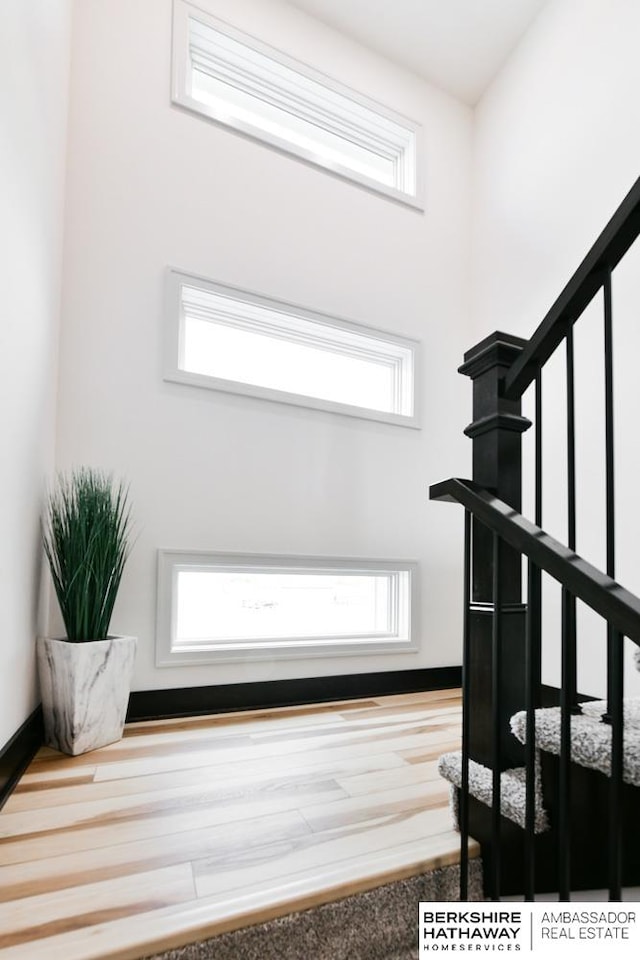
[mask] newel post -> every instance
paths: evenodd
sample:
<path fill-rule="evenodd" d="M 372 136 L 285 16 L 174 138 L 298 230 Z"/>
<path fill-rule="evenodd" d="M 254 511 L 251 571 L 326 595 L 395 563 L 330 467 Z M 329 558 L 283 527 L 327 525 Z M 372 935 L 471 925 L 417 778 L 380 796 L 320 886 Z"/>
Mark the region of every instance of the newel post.
<path fill-rule="evenodd" d="M 501 395 L 502 381 L 506 372 L 521 352 L 527 341 L 496 331 L 465 353 L 459 372 L 473 381 L 473 419 L 464 432 L 473 442 L 473 480 L 521 512 L 521 435 L 532 423 L 521 415 L 521 402 L 506 400 Z M 472 526 L 472 591 L 469 623 L 470 631 L 470 733 L 469 752 L 471 759 L 492 767 L 492 689 L 491 656 L 493 603 L 493 539 L 490 531 L 474 519 Z M 509 718 L 525 705 L 525 607 L 522 602 L 520 555 L 504 543 L 501 549 L 499 577 L 501 597 L 500 625 L 502 665 L 500 699 L 501 769 L 523 764 L 523 748 L 510 733 Z"/>

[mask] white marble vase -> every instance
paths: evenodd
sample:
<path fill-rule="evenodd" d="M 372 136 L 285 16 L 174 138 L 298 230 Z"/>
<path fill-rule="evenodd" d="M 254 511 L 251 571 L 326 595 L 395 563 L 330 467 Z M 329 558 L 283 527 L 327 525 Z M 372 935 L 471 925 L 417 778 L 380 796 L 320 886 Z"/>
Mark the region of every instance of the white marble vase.
<path fill-rule="evenodd" d="M 119 740 L 122 736 L 129 695 L 137 642 L 135 637 L 114 636 L 103 640 L 74 643 L 67 640 L 41 637 L 37 641 L 37 656 L 45 729 L 45 744 L 70 755 L 79 755 Z"/>

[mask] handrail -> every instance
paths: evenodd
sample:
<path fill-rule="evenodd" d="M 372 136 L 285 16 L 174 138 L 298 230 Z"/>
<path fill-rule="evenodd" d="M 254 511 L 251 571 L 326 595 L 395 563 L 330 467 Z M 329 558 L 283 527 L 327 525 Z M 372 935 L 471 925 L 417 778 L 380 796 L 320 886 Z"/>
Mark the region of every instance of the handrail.
<path fill-rule="evenodd" d="M 614 268 L 640 233 L 640 178 L 638 178 L 621 204 L 530 339 L 527 346 L 506 374 L 503 394 L 506 399 L 514 400 L 519 399 L 575 322 L 593 298 L 603 282 L 605 274 Z"/>
<path fill-rule="evenodd" d="M 458 502 L 480 521 L 516 550 L 530 558 L 536 566 L 548 573 L 566 587 L 568 591 L 590 607 L 624 635 L 640 646 L 640 599 L 602 572 L 529 521 L 507 504 L 470 480 L 452 478 L 429 487 L 430 500 Z"/>

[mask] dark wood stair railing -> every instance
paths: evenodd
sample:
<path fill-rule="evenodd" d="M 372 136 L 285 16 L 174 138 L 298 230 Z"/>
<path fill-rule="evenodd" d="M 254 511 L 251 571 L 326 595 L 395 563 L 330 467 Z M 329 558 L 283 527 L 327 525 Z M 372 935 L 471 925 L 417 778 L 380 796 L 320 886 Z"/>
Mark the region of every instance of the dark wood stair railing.
<path fill-rule="evenodd" d="M 491 493 L 481 488 L 473 481 L 453 478 L 431 486 L 429 492 L 430 500 L 456 502 L 461 505 L 503 541 L 566 587 L 573 597 L 581 600 L 625 636 L 640 646 L 640 599 L 587 561 L 552 537 Z"/>
<path fill-rule="evenodd" d="M 503 891 L 501 871 L 503 857 L 500 774 L 507 767 L 500 763 L 500 747 L 506 715 L 501 702 L 504 694 L 511 700 L 518 695 L 512 688 L 513 675 L 501 669 L 502 660 L 510 659 L 509 649 L 502 646 L 500 632 L 504 614 L 499 585 L 500 551 L 505 545 L 528 559 L 528 599 L 526 618 L 524 664 L 527 735 L 525 745 L 526 797 L 522 889 L 526 899 L 535 899 L 536 885 L 535 784 L 535 711 L 540 705 L 540 609 L 534 593 L 540 580 L 533 573 L 546 573 L 562 584 L 563 598 L 579 599 L 605 620 L 615 639 L 614 668 L 607 720 L 612 726 L 611 773 L 609 784 L 609 898 L 620 900 L 622 883 L 622 822 L 623 786 L 623 636 L 640 646 L 640 599 L 522 516 L 492 494 L 468 480 L 450 479 L 429 488 L 432 500 L 456 502 L 465 507 L 465 558 L 462 770 L 459 815 L 461 838 L 461 899 L 467 898 L 467 844 L 469 836 L 476 836 L 470 817 L 469 788 L 469 761 L 474 759 L 470 731 L 477 722 L 489 722 L 493 741 L 490 762 L 484 765 L 492 767 L 492 805 L 489 829 L 490 843 L 483 843 L 486 887 L 493 898 L 498 900 L 501 892 L 514 893 L 512 878 Z M 470 595 L 471 543 L 471 519 L 483 525 L 493 538 L 493 600 L 490 608 L 492 645 L 488 667 L 490 694 L 483 704 L 471 700 L 473 669 L 477 665 L 471 652 L 474 603 Z M 578 712 L 567 696 L 566 670 L 564 666 L 561 694 L 561 737 L 555 806 L 557 820 L 552 843 L 541 844 L 543 856 L 557 855 L 557 874 L 545 863 L 539 877 L 541 890 L 558 889 L 561 899 L 569 900 L 572 887 L 571 859 L 572 839 L 571 788 L 571 716 Z M 476 716 L 479 707 L 490 719 Z M 550 875 L 557 877 L 557 884 L 549 880 Z M 563 627 L 563 650 L 567 645 Z M 634 883 L 640 878 L 636 869 Z"/>
<path fill-rule="evenodd" d="M 526 820 L 522 893 L 532 900 L 540 882 L 539 855 L 557 856 L 557 887 L 561 899 L 570 899 L 572 882 L 571 861 L 576 824 L 572 815 L 572 716 L 580 712 L 576 687 L 576 599 L 588 604 L 607 624 L 607 710 L 602 720 L 611 725 L 611 774 L 608 791 L 609 899 L 620 899 L 623 874 L 621 832 L 624 785 L 623 650 L 624 637 L 640 644 L 640 600 L 615 582 L 612 272 L 640 233 L 640 179 L 637 180 L 529 341 L 496 331 L 466 353 L 460 372 L 473 380 L 473 420 L 464 433 L 473 440 L 473 481 L 451 479 L 430 487 L 430 499 L 457 501 L 465 507 L 465 603 L 464 610 L 462 787 L 460 822 L 463 847 L 461 875 L 466 862 L 464 849 L 475 807 L 469 796 L 469 760 L 492 768 L 493 800 L 490 846 L 485 878 L 494 899 L 503 893 L 500 833 L 505 827 L 500 804 L 501 772 L 520 765 L 526 768 Z M 604 379 L 607 573 L 599 571 L 576 554 L 575 427 L 573 326 L 601 288 L 604 296 Z M 536 740 L 536 711 L 541 705 L 542 570 L 562 585 L 559 789 L 555 801 L 555 847 L 551 854 L 534 836 Z M 544 365 L 564 341 L 566 356 L 567 410 L 567 546 L 542 531 L 542 390 Z M 521 436 L 532 424 L 521 412 L 522 395 L 532 385 L 535 393 L 535 524 L 521 516 Z M 524 746 L 512 737 L 508 720 L 525 705 L 528 732 Z M 522 603 L 522 558 L 527 557 L 527 603 Z M 461 879 L 461 899 L 466 893 L 466 879 Z"/>
<path fill-rule="evenodd" d="M 526 345 L 520 356 L 512 365 L 504 379 L 504 399 L 517 400 L 521 397 L 581 315 L 640 233 L 640 178 L 638 178 L 607 225 L 597 239 Z"/>

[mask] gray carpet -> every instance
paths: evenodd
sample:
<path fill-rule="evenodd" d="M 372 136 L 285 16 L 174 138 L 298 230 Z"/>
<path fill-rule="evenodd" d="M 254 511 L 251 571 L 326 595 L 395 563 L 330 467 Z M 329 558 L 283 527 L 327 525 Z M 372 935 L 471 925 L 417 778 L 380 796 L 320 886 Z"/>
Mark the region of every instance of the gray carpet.
<path fill-rule="evenodd" d="M 571 716 L 571 761 L 585 767 L 597 770 L 609 776 L 611 767 L 611 726 L 601 722 L 601 717 L 606 708 L 605 701 L 594 701 L 581 704 L 581 713 Z M 624 701 L 624 752 L 623 775 L 625 782 L 640 787 L 640 699 L 630 698 Z M 538 749 L 559 755 L 561 742 L 561 716 L 559 707 L 536 709 L 536 745 Z M 513 733 L 523 744 L 526 740 L 526 712 L 522 711 L 511 717 L 511 728 Z"/>
<path fill-rule="evenodd" d="M 459 871 L 458 866 L 449 866 L 415 877 L 393 883 L 310 910 L 293 914 L 256 926 L 250 927 L 153 956 L 150 960 L 418 960 L 418 905 L 420 901 L 453 901 L 458 899 Z M 482 867 L 480 859 L 470 860 L 469 881 L 469 900 L 482 900 Z"/>
<path fill-rule="evenodd" d="M 508 818 L 520 826 L 525 827 L 526 793 L 526 769 L 522 767 L 503 771 L 501 775 L 501 787 L 500 794 L 502 815 Z M 493 770 L 475 761 L 469 760 L 469 791 L 472 796 L 488 806 L 492 806 L 493 786 Z M 456 788 L 460 788 L 462 781 L 462 752 L 450 752 L 441 756 L 438 765 L 439 774 Z M 539 752 L 536 756 L 535 823 L 535 833 L 542 833 L 549 829 L 548 817 L 543 805 L 540 773 Z M 451 797 L 451 807 L 455 828 L 459 830 L 458 811 L 457 806 L 458 800 L 457 789 L 453 789 Z"/>
<path fill-rule="evenodd" d="M 600 721 L 608 706 L 604 700 L 581 703 L 581 713 L 571 716 L 571 758 L 573 762 L 609 775 L 611 764 L 611 726 Z M 536 745 L 535 830 L 538 834 L 548 829 L 548 818 L 543 806 L 540 770 L 540 750 L 559 755 L 561 742 L 561 713 L 559 707 L 536 709 Z M 624 748 L 623 779 L 630 784 L 640 787 L 640 698 L 627 698 L 624 702 Z M 526 803 L 526 772 L 524 767 L 504 771 L 501 775 L 501 811 L 503 815 L 524 828 Z M 454 823 L 458 826 L 457 793 L 462 777 L 462 756 L 460 752 L 451 752 L 440 757 L 438 770 L 441 776 L 452 784 L 451 806 Z M 471 795 L 490 807 L 492 803 L 492 770 L 470 759 L 469 766 L 469 790 Z M 526 711 L 520 711 L 511 718 L 512 733 L 521 743 L 526 743 Z"/>

